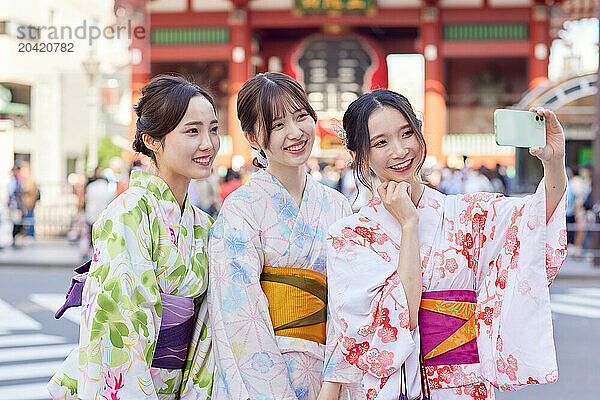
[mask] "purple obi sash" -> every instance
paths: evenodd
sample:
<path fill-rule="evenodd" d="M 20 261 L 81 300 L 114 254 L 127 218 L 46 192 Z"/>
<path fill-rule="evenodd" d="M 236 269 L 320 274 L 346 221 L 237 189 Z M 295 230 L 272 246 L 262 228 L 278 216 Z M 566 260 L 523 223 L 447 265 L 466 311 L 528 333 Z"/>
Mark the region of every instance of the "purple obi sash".
<path fill-rule="evenodd" d="M 154 368 L 184 369 L 189 344 L 194 330 L 194 298 L 166 294 L 161 292 L 162 312 L 161 325 L 152 364 Z M 55 314 L 55 318 L 59 319 L 68 308 L 81 306 L 83 289 L 91 263 L 89 261 L 74 270 L 79 274 L 73 277 L 66 295 L 66 301 Z"/>
<path fill-rule="evenodd" d="M 161 292 L 162 312 L 161 325 L 154 355 L 152 366 L 158 368 L 179 369 L 183 369 L 185 364 L 189 344 L 191 340 L 194 328 L 194 299 L 182 296 L 165 294 Z"/>
<path fill-rule="evenodd" d="M 477 296 L 474 290 L 444 290 L 440 291 L 423 292 L 419 315 L 419 325 L 421 340 L 421 349 L 426 366 L 443 365 L 474 364 L 479 362 L 475 323 L 476 319 L 475 312 L 477 301 Z"/>

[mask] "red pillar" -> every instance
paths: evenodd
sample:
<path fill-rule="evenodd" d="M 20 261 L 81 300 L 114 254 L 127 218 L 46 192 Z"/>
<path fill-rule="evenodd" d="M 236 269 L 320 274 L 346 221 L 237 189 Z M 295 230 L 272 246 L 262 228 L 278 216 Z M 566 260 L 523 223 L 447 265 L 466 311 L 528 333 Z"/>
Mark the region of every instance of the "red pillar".
<path fill-rule="evenodd" d="M 442 30 L 439 13 L 439 8 L 433 4 L 425 5 L 422 10 L 421 21 L 421 38 L 422 52 L 425 58 L 425 89 L 423 130 L 428 150 L 428 155 L 434 156 L 438 161 L 445 162 L 445 157 L 442 150 L 442 144 L 443 138 L 446 132 L 446 113 L 445 90 L 443 82 L 443 61 L 441 52 Z"/>
<path fill-rule="evenodd" d="M 131 61 L 131 97 L 132 103 L 134 106 L 142 95 L 141 92 L 142 87 L 149 81 L 151 72 L 150 53 L 151 40 L 150 19 L 150 14 L 147 7 L 147 0 L 139 2 L 139 7 L 135 8 L 133 12 L 134 18 L 131 19 L 132 27 L 132 33 L 130 49 Z M 129 140 L 132 142 L 135 136 L 137 116 L 132 109 L 132 116 L 128 132 Z M 135 157 L 132 152 L 124 152 L 123 156 L 127 161 L 131 161 Z"/>
<path fill-rule="evenodd" d="M 248 23 L 248 0 L 233 0 L 234 8 L 231 12 L 229 18 L 230 42 L 229 79 L 229 88 L 228 133 L 232 142 L 232 156 L 241 155 L 245 159 L 245 164 L 249 164 L 252 161 L 250 147 L 243 135 L 240 124 L 237 118 L 237 94 L 243 84 L 249 77 L 249 60 L 251 56 L 251 30 Z"/>
<path fill-rule="evenodd" d="M 548 77 L 549 49 L 549 8 L 542 2 L 538 1 L 531 7 L 530 18 L 530 40 L 529 63 L 529 89 L 535 87 L 547 81 Z"/>

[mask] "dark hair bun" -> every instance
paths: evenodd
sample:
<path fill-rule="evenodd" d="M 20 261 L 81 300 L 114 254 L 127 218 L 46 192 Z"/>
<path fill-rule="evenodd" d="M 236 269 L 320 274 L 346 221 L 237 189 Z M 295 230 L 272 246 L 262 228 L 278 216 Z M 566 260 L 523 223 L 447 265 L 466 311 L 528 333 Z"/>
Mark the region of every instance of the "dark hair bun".
<path fill-rule="evenodd" d="M 132 147 L 134 151 L 140 153 L 149 157 L 153 159 L 154 155 L 153 151 L 148 148 L 145 144 L 143 140 L 143 133 L 139 135 L 136 133 L 134 140 L 132 144 Z"/>

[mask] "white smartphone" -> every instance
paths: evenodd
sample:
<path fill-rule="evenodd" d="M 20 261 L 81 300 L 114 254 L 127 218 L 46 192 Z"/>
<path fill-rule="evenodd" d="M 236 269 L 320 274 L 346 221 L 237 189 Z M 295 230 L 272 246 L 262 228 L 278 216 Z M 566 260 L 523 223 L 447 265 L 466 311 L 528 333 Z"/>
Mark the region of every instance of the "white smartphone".
<path fill-rule="evenodd" d="M 497 144 L 503 146 L 523 147 L 527 148 L 532 147 L 538 147 L 543 148 L 546 144 L 546 134 L 545 117 L 541 116 L 534 112 L 526 111 L 502 109 L 496 109 L 494 112 L 494 125 L 495 139 Z"/>

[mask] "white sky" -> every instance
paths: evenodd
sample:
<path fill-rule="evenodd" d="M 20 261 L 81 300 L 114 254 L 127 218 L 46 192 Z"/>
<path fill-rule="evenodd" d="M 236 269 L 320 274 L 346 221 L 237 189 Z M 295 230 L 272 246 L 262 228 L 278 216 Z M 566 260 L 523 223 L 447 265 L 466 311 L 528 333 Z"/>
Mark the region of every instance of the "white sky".
<path fill-rule="evenodd" d="M 574 21 L 567 21 L 559 34 L 560 39 L 555 40 L 552 45 L 550 53 L 549 72 L 549 79 L 555 81 L 573 73 L 583 73 L 597 70 L 599 58 L 598 52 L 599 30 L 598 19 L 593 18 Z M 575 66 L 576 70 L 569 71 L 565 74 L 563 70 L 564 59 L 570 55 L 572 50 L 573 55 L 580 57 L 580 63 L 579 67 Z"/>

